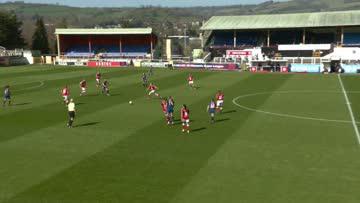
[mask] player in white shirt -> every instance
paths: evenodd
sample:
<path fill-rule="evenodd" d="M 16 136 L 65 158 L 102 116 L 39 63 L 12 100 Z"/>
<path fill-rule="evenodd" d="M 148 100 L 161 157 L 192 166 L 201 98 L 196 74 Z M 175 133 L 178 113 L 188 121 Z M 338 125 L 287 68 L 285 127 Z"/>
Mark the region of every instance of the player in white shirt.
<path fill-rule="evenodd" d="M 70 129 L 71 128 L 73 127 L 73 123 L 75 118 L 75 104 L 73 100 L 74 99 L 70 99 L 70 101 L 67 106 L 68 108 L 69 121 L 68 121 L 67 125 Z"/>

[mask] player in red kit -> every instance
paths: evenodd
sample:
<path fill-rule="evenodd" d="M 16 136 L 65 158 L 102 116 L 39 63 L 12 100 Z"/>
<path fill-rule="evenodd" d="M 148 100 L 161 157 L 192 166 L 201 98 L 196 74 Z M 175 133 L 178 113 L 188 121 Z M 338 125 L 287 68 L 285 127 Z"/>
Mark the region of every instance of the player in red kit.
<path fill-rule="evenodd" d="M 191 88 L 195 89 L 194 82 L 194 77 L 190 74 L 189 73 L 188 80 L 188 84 L 190 88 L 191 86 Z"/>
<path fill-rule="evenodd" d="M 101 74 L 102 73 L 98 72 L 96 74 L 96 86 L 99 87 L 100 87 L 101 83 Z"/>
<path fill-rule="evenodd" d="M 68 104 L 68 100 L 70 95 L 70 92 L 68 86 L 66 86 L 62 89 L 61 94 L 63 98 L 64 100 L 65 105 L 66 104 Z"/>
<path fill-rule="evenodd" d="M 185 132 L 190 133 L 190 112 L 186 105 L 184 104 L 182 108 L 181 109 L 181 114 L 182 128 L 182 132 Z"/>
<path fill-rule="evenodd" d="M 161 107 L 165 117 L 167 123 L 169 120 L 169 118 L 167 110 L 168 106 L 167 101 L 166 99 L 162 99 L 161 102 Z"/>
<path fill-rule="evenodd" d="M 149 99 L 152 94 L 153 94 L 157 97 L 160 97 L 160 95 L 156 92 L 158 89 L 159 88 L 152 83 L 150 83 L 150 85 L 148 87 L 149 92 L 148 95 Z"/>
<path fill-rule="evenodd" d="M 81 93 L 80 91 L 80 96 L 82 96 L 86 94 L 87 84 L 86 80 L 84 79 L 80 82 L 79 86 L 80 86 Z"/>
<path fill-rule="evenodd" d="M 223 108 L 224 98 L 224 94 L 223 92 L 219 90 L 217 94 L 216 95 L 216 107 L 218 112 L 222 112 Z"/>

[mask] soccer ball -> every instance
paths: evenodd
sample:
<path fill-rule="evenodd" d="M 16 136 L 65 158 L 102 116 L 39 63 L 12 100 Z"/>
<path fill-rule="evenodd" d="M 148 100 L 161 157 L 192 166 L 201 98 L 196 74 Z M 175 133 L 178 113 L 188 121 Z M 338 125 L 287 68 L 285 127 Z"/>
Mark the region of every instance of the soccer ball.
<path fill-rule="evenodd" d="M 134 103 L 131 101 L 129 101 L 129 104 L 132 105 Z"/>

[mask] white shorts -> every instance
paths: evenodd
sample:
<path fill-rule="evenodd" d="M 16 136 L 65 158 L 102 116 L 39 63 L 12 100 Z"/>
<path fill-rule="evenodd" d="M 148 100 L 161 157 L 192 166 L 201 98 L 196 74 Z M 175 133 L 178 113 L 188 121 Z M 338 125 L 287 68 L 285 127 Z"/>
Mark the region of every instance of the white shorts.
<path fill-rule="evenodd" d="M 183 126 L 186 126 L 184 125 L 189 126 L 190 124 L 190 120 L 188 119 L 184 120 L 183 121 Z"/>
<path fill-rule="evenodd" d="M 63 96 L 65 102 L 66 101 L 68 100 L 68 96 Z"/>
<path fill-rule="evenodd" d="M 151 90 L 148 95 L 150 96 L 151 95 L 156 93 L 156 91 L 155 90 Z"/>
<path fill-rule="evenodd" d="M 86 92 L 86 88 L 85 87 L 81 87 L 81 91 L 84 92 Z"/>
<path fill-rule="evenodd" d="M 193 85 L 194 83 L 194 81 L 189 81 L 189 83 L 188 81 L 189 85 Z"/>
<path fill-rule="evenodd" d="M 99 83 L 100 83 L 100 79 L 96 79 L 96 82 Z"/>
<path fill-rule="evenodd" d="M 217 100 L 217 105 L 218 107 L 222 107 L 224 102 L 223 100 Z"/>

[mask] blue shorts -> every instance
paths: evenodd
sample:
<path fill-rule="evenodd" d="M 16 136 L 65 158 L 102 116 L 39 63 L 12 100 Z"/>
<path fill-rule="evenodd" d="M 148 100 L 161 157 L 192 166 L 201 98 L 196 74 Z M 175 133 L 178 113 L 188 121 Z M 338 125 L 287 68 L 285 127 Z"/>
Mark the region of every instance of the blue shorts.
<path fill-rule="evenodd" d="M 174 111 L 174 109 L 172 108 L 168 108 L 167 111 L 169 113 L 173 113 Z"/>
<path fill-rule="evenodd" d="M 209 113 L 212 114 L 216 112 L 216 110 L 214 109 L 209 109 Z"/>
<path fill-rule="evenodd" d="M 10 100 L 11 99 L 10 95 L 5 95 L 4 98 L 4 100 Z"/>

